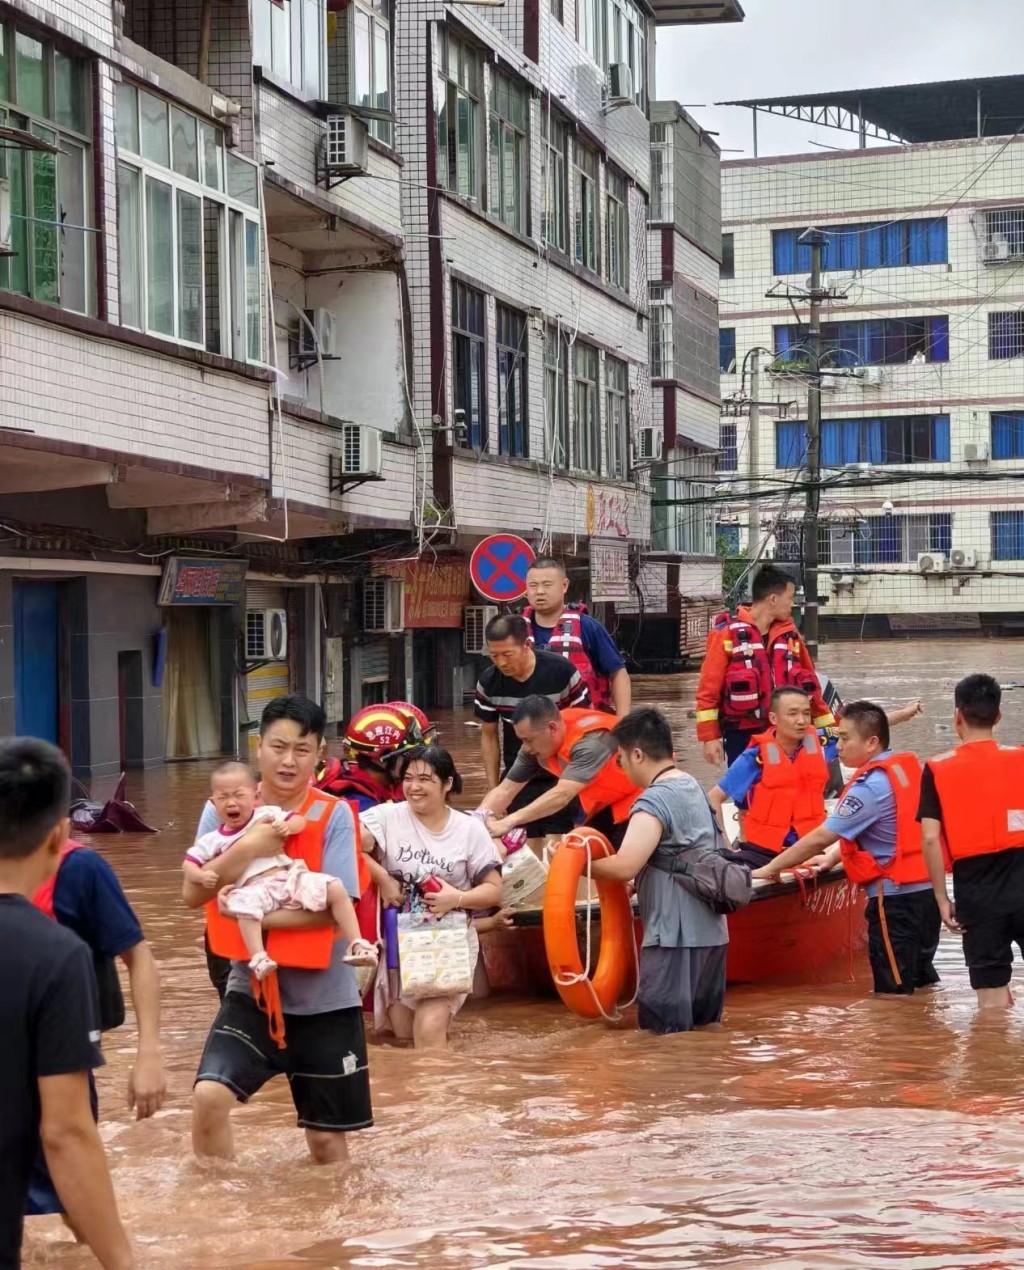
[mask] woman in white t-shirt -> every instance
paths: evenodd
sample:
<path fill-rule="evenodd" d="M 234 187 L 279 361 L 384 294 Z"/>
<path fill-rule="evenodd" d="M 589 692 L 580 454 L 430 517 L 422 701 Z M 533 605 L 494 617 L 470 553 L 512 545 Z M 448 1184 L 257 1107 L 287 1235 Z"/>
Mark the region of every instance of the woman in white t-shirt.
<path fill-rule="evenodd" d="M 438 916 L 460 909 L 470 913 L 499 906 L 501 898 L 500 860 L 495 843 L 481 821 L 447 805 L 449 794 L 461 792 L 461 780 L 449 752 L 432 744 L 408 756 L 400 773 L 405 801 L 378 805 L 361 812 L 362 847 L 384 904 L 395 907 L 424 906 Z M 413 1039 L 416 1048 L 446 1048 L 450 1020 L 465 1002 L 466 994 L 417 999 L 395 994 L 382 957 L 374 992 L 375 1027 L 381 1031 L 389 1025 L 399 1039 Z M 468 936 L 474 965 L 480 950 L 476 933 L 470 922 Z M 420 886 L 433 877 L 440 888 L 424 894 Z"/>

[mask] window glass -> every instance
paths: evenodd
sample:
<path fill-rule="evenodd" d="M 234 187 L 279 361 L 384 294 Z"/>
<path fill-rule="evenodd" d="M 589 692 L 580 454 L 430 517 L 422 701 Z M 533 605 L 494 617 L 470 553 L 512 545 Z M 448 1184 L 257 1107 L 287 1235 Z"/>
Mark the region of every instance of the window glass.
<path fill-rule="evenodd" d="M 220 130 L 204 122 L 199 122 L 199 143 L 203 160 L 203 182 L 213 190 L 223 190 L 223 163 L 222 140 Z"/>
<path fill-rule="evenodd" d="M 172 107 L 171 112 L 172 151 L 173 171 L 193 181 L 199 181 L 199 158 L 197 142 L 197 120 L 194 116 Z"/>
<path fill-rule="evenodd" d="M 145 92 L 139 92 L 141 123 L 141 152 L 144 157 L 164 167 L 170 167 L 170 151 L 168 127 L 168 107 L 166 102 Z"/>
<path fill-rule="evenodd" d="M 16 102 L 24 110 L 42 117 L 49 117 L 45 48 L 41 42 L 18 31 L 15 36 L 16 62 Z"/>
<path fill-rule="evenodd" d="M 121 321 L 126 326 L 142 329 L 144 325 L 142 282 L 141 176 L 138 170 L 122 163 L 118 167 L 118 214 L 119 254 L 121 269 L 120 287 Z"/>
<path fill-rule="evenodd" d="M 192 343 L 202 342 L 203 325 L 202 312 L 203 262 L 201 200 L 199 196 L 180 190 L 177 193 L 177 231 L 178 265 L 177 295 L 178 303 L 178 339 Z"/>
<path fill-rule="evenodd" d="M 230 196 L 255 208 L 259 206 L 258 189 L 258 174 L 255 165 L 228 150 L 226 154 L 227 174 L 227 191 Z"/>
<path fill-rule="evenodd" d="M 87 111 L 85 97 L 85 66 L 80 60 L 69 58 L 59 51 L 54 52 L 54 120 L 58 125 L 80 132 L 85 132 L 87 125 Z"/>
<path fill-rule="evenodd" d="M 175 315 L 174 277 L 173 194 L 171 186 L 148 176 L 145 182 L 146 197 L 147 281 L 147 309 L 149 330 L 173 336 Z"/>
<path fill-rule="evenodd" d="M 526 457 L 528 453 L 528 441 L 526 395 L 527 329 L 525 315 L 499 304 L 496 311 L 499 431 L 499 452 L 515 457 Z"/>
<path fill-rule="evenodd" d="M 135 154 L 140 153 L 139 139 L 138 90 L 132 85 L 121 81 L 117 86 L 117 108 L 116 131 L 118 148 Z"/>
<path fill-rule="evenodd" d="M 260 260 L 260 239 L 259 226 L 248 219 L 245 226 L 246 315 L 246 350 L 249 360 L 259 360 L 262 346 L 261 315 Z"/>

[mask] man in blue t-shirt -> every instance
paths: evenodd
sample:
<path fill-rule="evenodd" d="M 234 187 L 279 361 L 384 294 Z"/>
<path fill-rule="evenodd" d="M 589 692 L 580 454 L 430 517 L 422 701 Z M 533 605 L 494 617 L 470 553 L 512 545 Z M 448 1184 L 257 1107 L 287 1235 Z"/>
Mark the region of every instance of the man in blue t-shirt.
<path fill-rule="evenodd" d="M 868 900 L 865 912 L 869 936 L 869 955 L 876 993 L 910 995 L 915 989 L 940 982 L 933 963 L 941 929 L 941 915 L 918 846 L 905 839 L 902 856 L 902 882 L 883 875 L 862 884 Z M 875 767 L 866 772 L 858 772 L 825 822 L 753 873 L 755 878 L 774 879 L 783 871 L 812 859 L 823 868 L 832 868 L 842 858 L 837 839 L 846 839 L 875 861 L 881 873 L 897 860 L 898 810 L 893 784 L 885 770 Z M 839 755 L 844 765 L 858 769 L 890 758 L 889 719 L 881 708 L 865 700 L 847 705 L 839 724 Z M 919 799 L 920 765 L 909 755 L 897 759 L 908 787 L 906 795 L 912 804 Z"/>
<path fill-rule="evenodd" d="M 127 1097 L 139 1120 L 149 1118 L 162 1107 L 166 1093 L 166 1079 L 163 1067 L 160 1037 L 160 984 L 156 964 L 140 924 L 111 865 L 96 852 L 81 845 L 64 856 L 54 880 L 51 916 L 82 939 L 91 953 L 98 994 L 101 1031 L 111 1031 L 122 1026 L 126 1014 L 115 960 L 120 959 L 127 969 L 138 1034 L 136 1058 L 129 1075 Z M 63 1207 L 40 1155 L 33 1171 L 26 1213 L 31 1216 L 63 1212 Z M 90 1089 L 94 1113 L 98 1115 L 95 1087 L 90 1076 Z"/>
<path fill-rule="evenodd" d="M 574 663 L 589 691 L 592 704 L 607 709 L 620 716 L 627 714 L 631 707 L 631 684 L 623 658 L 610 635 L 601 624 L 582 611 L 567 606 L 565 599 L 569 584 L 564 565 L 553 557 L 541 556 L 534 561 L 527 574 L 527 606 L 522 615 L 529 621 L 535 648 L 558 653 Z"/>

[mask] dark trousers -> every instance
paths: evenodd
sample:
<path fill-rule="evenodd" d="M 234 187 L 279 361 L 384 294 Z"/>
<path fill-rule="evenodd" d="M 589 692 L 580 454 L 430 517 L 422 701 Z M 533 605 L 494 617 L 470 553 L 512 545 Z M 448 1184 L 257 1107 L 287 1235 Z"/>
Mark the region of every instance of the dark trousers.
<path fill-rule="evenodd" d="M 743 752 L 749 745 L 753 736 L 764 729 L 760 728 L 750 730 L 726 728 L 722 734 L 722 738 L 725 754 L 726 767 L 731 765 Z"/>

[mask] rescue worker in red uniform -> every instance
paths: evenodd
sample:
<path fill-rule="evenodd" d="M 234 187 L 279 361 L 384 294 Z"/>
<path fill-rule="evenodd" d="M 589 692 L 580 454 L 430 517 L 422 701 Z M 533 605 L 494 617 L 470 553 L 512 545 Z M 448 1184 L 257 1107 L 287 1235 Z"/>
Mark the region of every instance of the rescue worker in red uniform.
<path fill-rule="evenodd" d="M 735 614 L 724 612 L 715 617 L 708 635 L 696 698 L 697 739 L 703 743 L 705 761 L 715 766 L 732 763 L 747 747 L 753 735 L 767 728 L 770 700 L 774 689 L 793 686 L 804 691 L 811 701 L 811 722 L 816 729 L 835 727 L 833 714 L 823 699 L 813 662 L 791 615 L 796 587 L 790 575 L 770 563 L 759 570 L 752 581 L 752 604 L 740 607 Z"/>
<path fill-rule="evenodd" d="M 868 927 L 868 949 L 876 993 L 910 995 L 917 989 L 940 982 L 933 963 L 942 923 L 922 852 L 920 827 L 916 819 L 921 787 L 922 766 L 914 754 L 890 751 L 890 720 L 882 708 L 865 700 L 846 705 L 838 727 L 839 758 L 846 767 L 856 768 L 832 813 L 820 825 L 755 872 L 754 878 L 775 879 L 783 871 L 809 861 L 827 870 L 842 860 L 848 879 L 862 886 L 868 897 L 865 913 Z"/>
<path fill-rule="evenodd" d="M 343 739 L 345 758 L 329 755 L 323 747 L 314 778 L 315 787 L 331 794 L 352 801 L 358 812 L 384 802 L 401 800 L 401 782 L 397 779 L 398 761 L 412 749 L 436 740 L 436 730 L 422 710 L 406 701 L 361 708 L 350 720 Z"/>
<path fill-rule="evenodd" d="M 740 810 L 741 841 L 734 848 L 742 861 L 757 869 L 825 820 L 824 792 L 829 778 L 829 763 L 834 756 L 835 740 L 828 738 L 825 749 L 811 720 L 811 700 L 805 692 L 796 687 L 779 687 L 770 696 L 768 718 L 770 729 L 754 735 L 749 745 L 707 797 L 724 832 L 721 807 L 730 798 Z"/>
<path fill-rule="evenodd" d="M 513 715 L 513 727 L 523 746 L 504 780 L 486 796 L 480 807 L 495 814 L 485 825 L 493 837 L 501 837 L 515 828 L 556 813 L 578 798 L 582 809 L 583 823 L 602 832 L 616 848 L 622 843 L 632 805 L 641 792 L 618 764 L 618 747 L 611 730 L 615 725 L 615 717 L 587 708 L 570 708 L 560 712 L 549 697 L 536 695 L 524 698 Z M 555 785 L 531 803 L 509 814 L 506 809 L 525 785 L 544 771 L 559 777 Z"/>
<path fill-rule="evenodd" d="M 535 649 L 544 649 L 567 658 L 578 671 L 588 690 L 592 706 L 622 716 L 631 709 L 631 685 L 624 661 L 612 638 L 601 624 L 587 614 L 584 606 L 567 605 L 565 599 L 569 584 L 564 565 L 554 558 L 541 556 L 535 560 L 528 571 L 526 583 L 528 604 L 521 615 L 529 622 Z"/>
<path fill-rule="evenodd" d="M 1000 718 L 1001 690 L 996 680 L 987 674 L 972 674 L 955 685 L 954 728 L 962 744 L 925 762 L 918 815 L 921 824 L 924 856 L 943 922 L 952 932 L 962 933 L 965 960 L 979 1008 L 1002 1008 L 1012 1004 L 1010 989 L 1014 942 L 1024 951 L 1024 747 L 999 745 L 993 735 Z M 950 900 L 946 884 L 947 865 L 951 860 L 955 902 Z"/>

